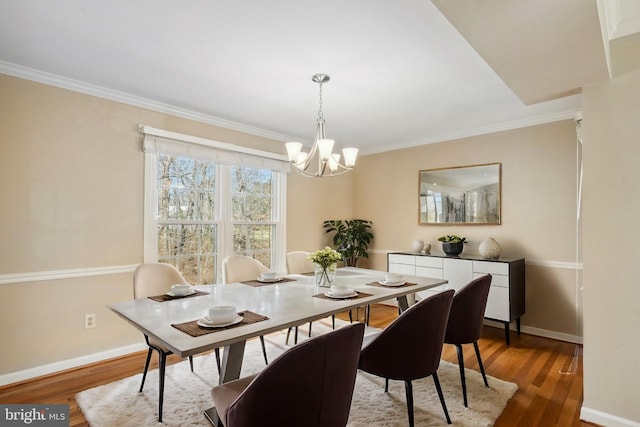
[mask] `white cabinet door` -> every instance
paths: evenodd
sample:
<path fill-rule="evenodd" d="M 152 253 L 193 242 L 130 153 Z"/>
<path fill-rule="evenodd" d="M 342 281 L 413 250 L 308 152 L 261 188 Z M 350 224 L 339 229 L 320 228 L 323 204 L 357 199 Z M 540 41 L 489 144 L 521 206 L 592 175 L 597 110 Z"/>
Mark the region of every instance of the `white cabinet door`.
<path fill-rule="evenodd" d="M 480 261 L 473 261 L 473 271 L 476 273 L 488 273 L 494 275 L 509 275 L 509 264 L 507 263 L 494 262 Z"/>
<path fill-rule="evenodd" d="M 489 294 L 484 316 L 488 318 L 505 321 L 509 321 L 509 287 L 490 286 Z"/>
<path fill-rule="evenodd" d="M 416 269 L 414 265 L 403 264 L 389 263 L 388 268 L 389 273 L 390 272 L 397 273 L 404 275 L 416 276 Z"/>
<path fill-rule="evenodd" d="M 472 264 L 469 260 L 457 259 L 443 259 L 443 278 L 449 281 L 448 288 L 458 290 L 471 281 L 473 276 Z"/>

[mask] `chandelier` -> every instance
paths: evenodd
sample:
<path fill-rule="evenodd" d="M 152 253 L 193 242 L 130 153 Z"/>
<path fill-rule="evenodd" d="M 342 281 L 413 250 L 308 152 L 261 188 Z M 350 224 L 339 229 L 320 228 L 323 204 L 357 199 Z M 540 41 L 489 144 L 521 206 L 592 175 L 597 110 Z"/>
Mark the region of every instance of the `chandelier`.
<path fill-rule="evenodd" d="M 336 176 L 351 171 L 355 165 L 358 149 L 356 148 L 343 148 L 343 156 L 333 152 L 334 140 L 326 138 L 324 128 L 324 121 L 322 107 L 322 85 L 330 80 L 330 76 L 325 74 L 315 74 L 312 78 L 313 81 L 319 84 L 319 106 L 316 137 L 309 152 L 302 151 L 302 144 L 298 142 L 290 142 L 286 143 L 286 147 L 289 160 L 297 172 L 308 177 L 313 177 Z"/>

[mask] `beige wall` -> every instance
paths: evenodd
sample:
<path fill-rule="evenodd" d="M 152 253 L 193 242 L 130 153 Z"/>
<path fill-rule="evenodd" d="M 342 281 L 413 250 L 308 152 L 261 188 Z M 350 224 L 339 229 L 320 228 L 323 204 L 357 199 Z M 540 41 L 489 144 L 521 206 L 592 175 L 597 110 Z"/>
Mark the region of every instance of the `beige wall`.
<path fill-rule="evenodd" d="M 350 219 L 352 215 L 352 174 L 347 174 L 335 177 L 323 179 L 304 177 L 292 171 L 287 182 L 288 187 L 287 206 L 287 251 L 301 250 L 306 251 L 314 251 L 327 245 L 332 246 L 331 236 L 325 233 L 322 224 L 324 220 L 333 219 Z"/>
<path fill-rule="evenodd" d="M 143 261 L 143 186 L 144 156 L 141 149 L 142 139 L 136 128 L 140 124 L 284 154 L 282 143 L 20 79 L 0 74 L 0 213 L 0 275 L 129 266 Z M 0 341 L 4 350 L 0 353 L 0 375 L 37 367 L 142 342 L 142 335 L 108 310 L 107 304 L 132 298 L 132 273 L 0 284 Z M 308 180 L 291 173 L 288 183 L 288 248 L 311 250 L 324 245 L 326 237 L 321 225 L 324 219 L 350 216 L 351 176 L 336 178 L 332 185 L 321 180 Z M 97 328 L 84 329 L 84 316 L 87 312 L 97 314 Z"/>
<path fill-rule="evenodd" d="M 479 242 L 488 237 L 493 237 L 502 245 L 505 256 L 525 258 L 530 261 L 538 261 L 537 265 L 526 265 L 526 279 L 527 311 L 522 320 L 524 326 L 573 335 L 581 335 L 579 321 L 576 314 L 576 270 L 572 268 L 576 260 L 576 133 L 574 120 L 560 122 L 362 157 L 354 174 L 354 215 L 373 221 L 375 236 L 371 266 L 386 270 L 386 251 L 410 251 L 413 240 L 420 239 L 432 244 L 433 251 L 440 251 L 439 235 L 458 234 L 466 237 L 469 241 L 464 250 L 465 254 L 477 254 Z M 502 162 L 502 224 L 493 226 L 481 225 L 418 225 L 418 170 L 494 162 Z M 568 263 L 569 269 L 553 267 L 559 263 Z"/>
<path fill-rule="evenodd" d="M 593 417 L 593 410 L 640 422 L 640 408 L 637 394 L 640 375 L 640 345 L 638 329 L 640 322 L 640 284 L 634 267 L 640 257 L 638 214 L 640 210 L 640 101 L 640 70 L 604 83 L 584 88 L 584 162 L 585 166 L 584 197 L 584 387 L 583 413 Z"/>
<path fill-rule="evenodd" d="M 321 225 L 325 219 L 365 218 L 373 221 L 375 235 L 370 262 L 364 259 L 360 265 L 386 269 L 386 251 L 409 249 L 412 241 L 418 237 L 434 243 L 439 234 L 461 233 L 471 240 L 464 251 L 475 254 L 480 240 L 491 235 L 503 245 L 506 255 L 542 261 L 575 262 L 575 130 L 572 120 L 558 123 L 362 157 L 353 173 L 330 179 L 307 179 L 292 173 L 288 177 L 287 222 L 287 250 L 314 250 L 330 242 Z M 7 76 L 0 76 L 0 192 L 5 208 L 1 210 L 0 275 L 132 265 L 142 261 L 142 241 L 143 155 L 136 125 L 140 124 L 271 151 L 284 153 L 282 143 Z M 0 335 L 5 350 L 0 353 L 0 375 L 45 365 L 141 342 L 141 335 L 105 308 L 108 304 L 131 297 L 131 273 L 0 285 L 0 315 L 3 326 Z M 473 227 L 417 226 L 417 181 L 419 169 L 491 162 L 503 162 L 503 225 Z M 527 266 L 528 309 L 523 321 L 525 326 L 571 334 L 576 333 L 573 271 L 541 266 Z M 97 313 L 97 329 L 84 330 L 84 313 Z"/>

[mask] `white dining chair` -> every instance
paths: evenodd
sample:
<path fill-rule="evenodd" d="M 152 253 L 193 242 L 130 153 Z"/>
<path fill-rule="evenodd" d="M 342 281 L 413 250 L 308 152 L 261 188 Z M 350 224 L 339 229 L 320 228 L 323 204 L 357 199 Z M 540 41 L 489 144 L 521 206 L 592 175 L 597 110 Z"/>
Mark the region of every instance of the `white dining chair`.
<path fill-rule="evenodd" d="M 243 255 L 232 255 L 224 258 L 222 262 L 222 279 L 224 284 L 255 280 L 260 277 L 260 274 L 269 270 L 266 266 L 259 261 L 251 257 Z M 268 361 L 265 344 L 264 336 L 260 335 L 260 339 L 265 362 L 268 366 Z"/>
<path fill-rule="evenodd" d="M 138 266 L 134 271 L 133 284 L 133 291 L 135 299 L 164 294 L 170 290 L 171 285 L 176 284 L 190 285 L 181 273 L 174 266 L 164 263 L 146 263 Z M 148 351 L 139 392 L 142 392 L 149 366 L 151 357 L 154 350 L 158 352 L 159 358 L 159 399 L 158 420 L 162 423 L 162 416 L 166 359 L 168 355 L 172 354 L 171 350 L 155 339 L 144 334 L 145 340 L 148 346 Z M 220 358 L 219 349 L 215 349 L 218 372 L 220 372 Z M 193 357 L 189 356 L 190 367 L 193 372 Z"/>

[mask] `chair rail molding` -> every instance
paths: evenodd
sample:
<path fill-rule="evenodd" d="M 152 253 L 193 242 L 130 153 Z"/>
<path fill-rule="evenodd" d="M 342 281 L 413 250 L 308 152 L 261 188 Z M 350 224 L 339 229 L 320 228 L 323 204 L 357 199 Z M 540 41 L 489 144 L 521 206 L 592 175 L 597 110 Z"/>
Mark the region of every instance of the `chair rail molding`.
<path fill-rule="evenodd" d="M 133 272 L 138 264 L 132 264 L 130 265 L 123 265 L 99 267 L 46 271 L 9 274 L 0 274 L 0 285 L 43 281 L 76 278 L 119 274 Z"/>

